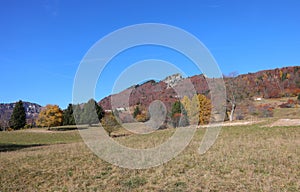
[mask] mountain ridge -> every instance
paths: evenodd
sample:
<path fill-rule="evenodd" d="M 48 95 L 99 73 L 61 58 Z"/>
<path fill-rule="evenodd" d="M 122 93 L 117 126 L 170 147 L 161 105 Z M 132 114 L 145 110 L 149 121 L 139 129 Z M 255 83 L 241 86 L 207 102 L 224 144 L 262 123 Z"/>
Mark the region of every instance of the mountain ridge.
<path fill-rule="evenodd" d="M 197 93 L 205 95 L 209 97 L 209 88 L 204 75 L 200 74 L 185 78 L 178 78 L 179 74 L 175 74 L 176 78 L 181 80 L 171 86 L 164 80 L 168 79 L 169 82 L 173 82 L 172 75 L 167 77 L 163 80 L 157 82 L 153 80 L 150 80 L 140 85 L 134 85 L 116 94 L 109 95 L 98 102 L 103 108 L 105 110 L 110 110 L 113 108 L 128 108 L 137 105 L 141 105 L 147 108 L 153 100 L 161 100 L 166 106 L 169 111 L 171 106 L 178 98 L 175 90 L 186 85 L 190 81 L 194 86 Z M 300 66 L 290 66 L 281 68 L 262 70 L 254 73 L 242 74 L 232 77 L 228 77 L 224 76 L 224 83 L 225 81 L 227 91 L 230 90 L 227 83 L 231 80 L 234 84 L 236 89 L 243 90 L 244 97 L 250 99 L 254 97 L 271 98 L 277 98 L 292 95 L 300 94 Z M 110 106 L 112 102 L 114 106 Z"/>
<path fill-rule="evenodd" d="M 42 106 L 36 103 L 29 102 L 25 101 L 23 101 L 23 105 L 25 109 L 26 117 L 27 124 L 32 125 L 34 125 L 35 121 L 35 120 L 38 116 L 38 115 L 42 108 Z M 8 127 L 10 117 L 13 111 L 14 105 L 15 107 L 16 102 L 12 102 L 14 103 L 0 103 L 0 126 L 3 127 Z"/>

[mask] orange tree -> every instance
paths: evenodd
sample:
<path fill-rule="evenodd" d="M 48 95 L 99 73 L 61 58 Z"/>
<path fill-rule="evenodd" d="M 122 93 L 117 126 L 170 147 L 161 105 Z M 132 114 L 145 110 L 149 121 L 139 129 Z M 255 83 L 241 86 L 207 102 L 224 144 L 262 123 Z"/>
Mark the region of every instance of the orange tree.
<path fill-rule="evenodd" d="M 63 120 L 63 111 L 58 107 L 60 106 L 54 105 L 47 105 L 39 114 L 37 121 L 37 125 L 43 127 L 48 127 L 48 129 L 53 126 L 58 126 L 62 124 Z"/>
<path fill-rule="evenodd" d="M 192 100 L 188 100 L 190 99 L 186 96 L 185 95 L 181 101 L 183 107 L 186 111 L 188 118 L 190 124 L 205 124 L 209 123 L 211 114 L 211 108 L 212 108 L 210 99 L 209 99 L 205 96 L 201 94 L 195 94 L 192 98 Z"/>

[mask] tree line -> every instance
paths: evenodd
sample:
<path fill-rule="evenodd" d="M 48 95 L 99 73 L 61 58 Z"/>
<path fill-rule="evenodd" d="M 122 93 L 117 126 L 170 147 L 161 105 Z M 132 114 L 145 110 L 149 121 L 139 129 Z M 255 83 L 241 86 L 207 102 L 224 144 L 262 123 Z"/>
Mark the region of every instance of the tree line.
<path fill-rule="evenodd" d="M 98 124 L 100 120 L 103 127 L 107 132 L 110 137 L 111 133 L 119 128 L 119 124 L 115 116 L 111 113 L 105 113 L 101 106 L 100 107 L 94 99 L 90 99 L 87 103 L 74 105 L 69 104 L 66 110 L 61 110 L 58 105 L 46 105 L 40 112 L 36 121 L 36 125 L 39 127 L 46 127 L 50 130 L 50 127 L 71 125 L 80 124 L 87 124 L 91 126 L 93 124 Z M 12 114 L 10 120 L 10 127 L 16 130 L 23 128 L 26 124 L 26 116 L 25 109 L 21 100 L 15 104 L 15 106 Z"/>
<path fill-rule="evenodd" d="M 99 123 L 99 119 L 100 121 L 104 116 L 104 111 L 101 106 L 100 107 L 94 99 L 90 99 L 87 103 L 74 105 L 70 104 L 68 105 L 67 109 L 63 110 L 60 109 L 59 106 L 55 105 L 47 105 L 39 114 L 37 121 L 37 126 L 44 127 L 49 127 L 65 125 L 86 124 L 90 125 Z"/>
<path fill-rule="evenodd" d="M 67 109 L 63 110 L 57 105 L 46 105 L 40 112 L 36 121 L 36 125 L 39 127 L 47 127 L 49 128 L 55 126 L 67 125 L 84 124 L 94 124 L 99 122 L 104 116 L 104 110 L 97 103 L 94 99 L 90 99 L 87 103 L 75 105 L 69 104 Z M 10 127 L 16 130 L 20 129 L 25 127 L 26 123 L 26 115 L 22 100 L 21 100 L 16 103 L 11 116 L 9 123 Z M 74 114 L 76 118 L 75 122 Z M 96 114 L 93 112 L 96 111 Z"/>

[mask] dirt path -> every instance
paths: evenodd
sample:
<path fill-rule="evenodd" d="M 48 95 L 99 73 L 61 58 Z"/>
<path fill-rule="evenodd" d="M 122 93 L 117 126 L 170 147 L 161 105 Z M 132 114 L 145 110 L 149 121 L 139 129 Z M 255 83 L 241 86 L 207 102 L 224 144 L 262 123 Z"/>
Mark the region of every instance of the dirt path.
<path fill-rule="evenodd" d="M 217 123 L 206 125 L 199 126 L 199 128 L 215 127 L 216 126 L 235 126 L 246 125 L 250 125 L 259 123 L 263 122 L 262 120 L 260 121 L 239 121 L 227 122 Z"/>
<path fill-rule="evenodd" d="M 300 119 L 280 119 L 274 122 L 267 126 L 270 126 L 268 127 L 281 126 L 300 126 Z"/>

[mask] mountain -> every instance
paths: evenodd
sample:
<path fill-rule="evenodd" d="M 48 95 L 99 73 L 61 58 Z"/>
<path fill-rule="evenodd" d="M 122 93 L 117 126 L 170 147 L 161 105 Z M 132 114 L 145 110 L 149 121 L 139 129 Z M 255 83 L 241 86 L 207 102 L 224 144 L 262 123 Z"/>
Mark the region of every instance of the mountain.
<path fill-rule="evenodd" d="M 25 109 L 26 115 L 26 120 L 28 124 L 34 124 L 34 120 L 38 117 L 38 115 L 42 108 L 43 107 L 35 103 L 25 102 L 23 102 L 23 105 Z M 3 127 L 7 127 L 8 125 L 9 120 L 14 108 L 15 104 L 16 103 L 10 103 L 4 104 L 6 103 L 0 103 L 0 126 Z"/>
<path fill-rule="evenodd" d="M 192 83 L 197 93 L 203 94 L 210 98 L 210 91 L 208 86 L 206 77 L 202 74 L 186 78 L 184 78 L 179 74 L 175 74 L 161 81 L 157 82 L 153 80 L 148 81 L 140 85 L 134 85 L 117 94 L 111 95 L 108 96 L 99 101 L 99 105 L 101 105 L 105 111 L 118 108 L 125 110 L 136 105 L 140 105 L 147 108 L 153 100 L 159 100 L 164 103 L 168 111 L 170 111 L 172 104 L 184 95 L 178 95 L 178 90 L 186 90 L 186 93 L 190 93 L 189 82 Z M 228 77 L 224 76 L 224 81 L 226 85 L 227 92 L 234 89 L 241 99 L 252 99 L 256 97 L 261 98 L 277 98 L 287 96 L 295 96 L 300 94 L 300 66 L 293 67 L 287 67 L 261 71 L 253 73 L 244 74 L 232 77 Z"/>

